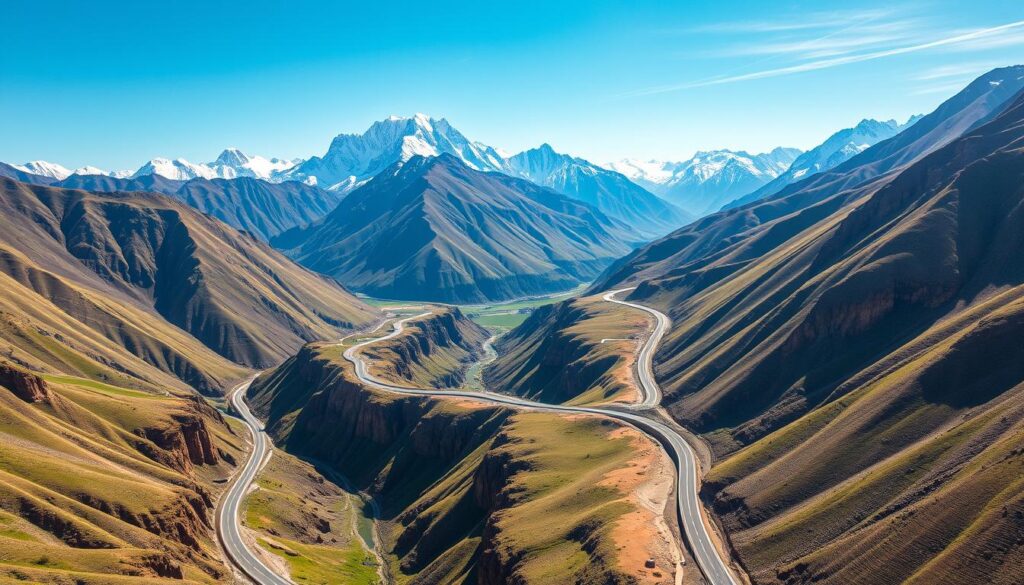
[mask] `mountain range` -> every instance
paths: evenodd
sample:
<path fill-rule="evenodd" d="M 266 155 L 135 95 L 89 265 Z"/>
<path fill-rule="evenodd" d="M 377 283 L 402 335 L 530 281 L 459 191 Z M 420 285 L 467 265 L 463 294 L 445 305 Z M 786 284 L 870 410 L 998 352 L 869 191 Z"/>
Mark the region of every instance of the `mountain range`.
<path fill-rule="evenodd" d="M 709 216 L 632 253 L 596 280 L 593 291 L 638 284 L 629 298 L 667 311 L 673 324 L 654 360 L 670 416 L 705 438 L 716 457 L 701 494 L 718 513 L 731 543 L 755 583 L 848 583 L 852 581 L 926 583 L 1013 582 L 1021 561 L 1020 548 L 1003 544 L 1020 540 L 1023 517 L 1020 444 L 1024 437 L 1024 356 L 1019 337 L 1024 328 L 1024 189 L 1024 66 L 990 71 L 904 131 L 869 148 L 832 169 L 798 181 L 767 198 Z"/>
<path fill-rule="evenodd" d="M 244 230 L 265 241 L 289 229 L 310 224 L 332 211 L 344 195 L 294 181 L 275 183 L 248 177 L 229 179 L 214 179 L 196 178 L 186 181 L 168 179 L 159 174 L 143 175 L 130 179 L 120 179 L 99 175 L 76 175 L 53 184 L 55 186 L 101 192 L 154 192 L 169 195 L 238 229 Z"/>
<path fill-rule="evenodd" d="M 500 300 L 566 290 L 588 280 L 642 239 L 624 223 L 608 217 L 591 206 L 522 179 L 472 169 L 453 154 L 432 157 L 415 156 L 403 164 L 398 162 L 346 196 L 335 210 L 310 227 L 289 231 L 271 241 L 309 268 L 330 275 L 354 289 L 376 297 L 470 303 Z"/>
<path fill-rule="evenodd" d="M 785 172 L 801 152 L 797 149 L 779 147 L 767 153 L 753 155 L 742 151 L 719 150 L 696 153 L 692 158 L 681 162 L 624 160 L 607 164 L 608 168 L 618 171 L 643 187 L 677 205 L 695 217 L 699 217 L 718 210 L 725 204 L 764 185 Z"/>
<path fill-rule="evenodd" d="M 283 173 L 301 161 L 272 158 L 268 159 L 258 155 L 248 155 L 236 148 L 227 148 L 211 163 L 192 163 L 182 158 L 173 159 L 159 158 L 150 160 L 129 177 L 136 178 L 147 175 L 158 175 L 171 179 L 184 181 L 197 178 L 213 179 L 217 178 L 230 179 L 241 177 L 250 177 L 268 180 L 279 180 Z"/>
<path fill-rule="evenodd" d="M 537 148 L 524 151 L 507 159 L 506 173 L 527 179 L 533 182 L 592 205 L 605 214 L 625 222 L 646 236 L 662 235 L 693 220 L 694 216 L 652 194 L 623 175 L 597 166 L 585 160 L 558 153 L 547 143 Z"/>
<path fill-rule="evenodd" d="M 158 176 L 173 180 L 255 178 L 274 183 L 296 181 L 337 193 L 339 197 L 355 189 L 386 168 L 415 156 L 453 155 L 473 170 L 496 172 L 527 179 L 593 205 L 608 215 L 623 220 L 648 237 L 656 237 L 691 221 L 694 217 L 638 186 L 622 175 L 579 158 L 557 153 L 547 144 L 509 157 L 492 147 L 468 139 L 446 120 L 417 114 L 412 117 L 393 116 L 375 123 L 363 134 L 341 134 L 335 137 L 324 155 L 293 161 L 248 155 L 235 148 L 226 149 L 212 163 L 192 163 L 185 159 L 154 158 L 134 172 L 109 173 L 93 167 L 85 167 L 74 172 L 52 163 L 37 161 L 13 167 L 18 171 L 61 181 L 73 175 L 104 175 L 119 178 L 139 179 L 148 176 Z M 236 225 L 223 214 L 218 216 Z"/>
<path fill-rule="evenodd" d="M 433 119 L 421 113 L 409 118 L 395 116 L 375 123 L 363 134 L 341 134 L 335 138 L 324 156 L 314 157 L 285 173 L 288 178 L 317 184 L 330 190 L 351 191 L 393 164 L 406 161 L 415 156 L 452 155 L 472 170 L 495 172 L 526 179 L 597 207 L 603 213 L 624 221 L 643 233 L 653 236 L 663 234 L 690 221 L 693 217 L 660 199 L 620 174 L 594 165 L 585 160 L 556 152 L 547 144 L 508 157 L 497 149 L 468 139 L 445 119 Z"/>
<path fill-rule="evenodd" d="M 761 187 L 727 204 L 725 208 L 740 206 L 776 193 L 786 186 L 801 179 L 833 168 L 881 141 L 893 137 L 918 121 L 923 116 L 912 116 L 907 122 L 900 124 L 894 120 L 880 121 L 869 119 L 863 120 L 854 127 L 841 130 L 832 135 L 821 144 L 797 157 L 785 172 Z"/>

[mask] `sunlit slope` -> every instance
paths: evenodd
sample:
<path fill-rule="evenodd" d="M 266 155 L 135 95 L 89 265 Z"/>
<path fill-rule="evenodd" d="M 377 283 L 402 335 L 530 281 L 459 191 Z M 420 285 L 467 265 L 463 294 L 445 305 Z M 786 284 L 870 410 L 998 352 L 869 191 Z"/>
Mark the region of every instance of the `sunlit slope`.
<path fill-rule="evenodd" d="M 201 583 L 221 581 L 227 574 L 212 532 L 212 514 L 217 486 L 212 480 L 229 476 L 244 444 L 215 411 L 197 399 L 119 387 L 69 376 L 38 376 L 6 363 L 0 365 L 0 576 L 38 582 L 96 584 L 122 582 L 129 577 L 157 582 L 161 579 Z"/>
<path fill-rule="evenodd" d="M 1024 351 L 1019 341 L 1024 328 L 1024 289 L 1015 287 L 928 330 L 839 389 L 843 396 L 813 411 L 724 460 L 712 470 L 704 493 L 713 498 L 745 563 L 763 581 L 847 583 L 859 579 L 869 582 L 955 583 L 976 582 L 1014 583 L 1024 565 L 1020 542 L 1024 528 Z"/>
<path fill-rule="evenodd" d="M 307 230 L 287 232 L 273 241 L 306 266 L 339 279 L 356 290 L 381 298 L 427 300 L 464 303 L 493 301 L 567 290 L 594 277 L 615 258 L 626 253 L 639 237 L 624 223 L 610 218 L 586 204 L 521 179 L 473 170 L 448 154 L 433 158 L 416 157 L 399 167 L 391 167 L 346 197 L 333 212 Z"/>
<path fill-rule="evenodd" d="M 95 194 L 82 191 L 33 187 L 6 179 L 2 180 L 4 229 L 0 234 L 0 245 L 8 250 L 7 256 L 23 256 L 29 263 L 57 277 L 48 281 L 84 288 L 105 299 L 152 313 L 187 333 L 226 358 L 247 366 L 267 366 L 284 358 L 305 341 L 333 337 L 340 331 L 372 321 L 374 312 L 332 281 L 308 272 L 260 242 L 169 198 L 143 194 Z M 49 299 L 53 287 L 28 278 L 38 293 Z M 76 317 L 75 307 L 64 300 L 59 304 Z"/>
<path fill-rule="evenodd" d="M 605 301 L 599 296 L 589 296 L 537 308 L 525 322 L 500 338 L 497 343 L 498 357 L 483 373 L 486 386 L 496 391 L 509 392 L 546 402 L 557 403 L 590 404 L 616 401 L 631 402 L 636 400 L 632 369 L 639 340 L 650 324 L 642 312 Z"/>
<path fill-rule="evenodd" d="M 3 269 L 0 275 L 0 347 L 8 360 L 36 372 L 73 375 L 123 386 L 153 389 L 165 388 L 177 393 L 190 393 L 192 388 L 207 393 L 217 393 L 245 375 L 246 369 L 229 361 L 183 331 L 128 299 L 104 295 L 39 267 L 15 249 L 5 248 L 0 250 Z"/>

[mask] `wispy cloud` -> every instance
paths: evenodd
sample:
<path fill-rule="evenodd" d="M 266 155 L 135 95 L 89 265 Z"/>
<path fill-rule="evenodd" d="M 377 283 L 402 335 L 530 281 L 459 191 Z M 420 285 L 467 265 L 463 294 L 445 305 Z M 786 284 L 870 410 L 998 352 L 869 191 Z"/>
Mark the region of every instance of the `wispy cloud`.
<path fill-rule="evenodd" d="M 910 92 L 913 95 L 929 95 L 936 94 L 951 95 L 963 89 L 965 85 L 965 81 L 958 81 L 927 85 Z"/>
<path fill-rule="evenodd" d="M 762 55 L 775 55 L 806 59 L 840 55 L 862 50 L 890 46 L 896 43 L 908 43 L 922 40 L 922 31 L 926 29 L 924 21 L 917 19 L 904 19 L 896 21 L 880 22 L 859 21 L 852 23 L 847 21 L 842 28 L 834 29 L 813 38 L 795 38 L 791 35 L 786 35 L 783 39 L 751 43 L 747 43 L 720 49 L 719 54 L 727 56 Z"/>
<path fill-rule="evenodd" d="M 728 75 L 696 81 L 645 88 L 623 94 L 622 97 L 649 95 L 671 92 L 694 88 L 734 83 L 782 76 L 820 70 L 856 63 L 886 58 L 939 48 L 959 48 L 963 50 L 973 50 L 1024 43 L 1024 20 L 996 26 L 961 31 L 938 38 L 874 50 L 858 51 L 801 62 L 787 66 L 764 69 L 748 73 Z M 833 36 L 827 35 L 814 42 Z"/>
<path fill-rule="evenodd" d="M 772 20 L 758 21 L 739 21 L 715 23 L 685 28 L 680 32 L 693 33 L 763 33 L 792 32 L 831 28 L 846 26 L 855 21 L 864 21 L 881 19 L 893 15 L 894 11 L 887 9 L 869 9 L 863 10 L 833 11 L 803 14 L 799 20 L 783 21 Z"/>
<path fill-rule="evenodd" d="M 994 68 L 999 64 L 991 61 L 986 61 L 980 62 L 976 61 L 974 62 L 960 63 L 929 68 L 916 76 L 915 79 L 921 81 L 930 81 L 953 78 L 964 78 L 968 77 L 973 78 L 979 74 Z"/>

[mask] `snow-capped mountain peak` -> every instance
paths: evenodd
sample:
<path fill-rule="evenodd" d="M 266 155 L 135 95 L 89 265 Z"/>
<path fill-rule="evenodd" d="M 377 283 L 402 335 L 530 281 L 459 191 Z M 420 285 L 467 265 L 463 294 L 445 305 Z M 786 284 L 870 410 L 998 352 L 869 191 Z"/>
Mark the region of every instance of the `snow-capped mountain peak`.
<path fill-rule="evenodd" d="M 766 197 L 778 192 L 790 184 L 839 165 L 879 142 L 894 136 L 918 121 L 922 116 L 912 116 L 903 124 L 893 120 L 880 121 L 873 119 L 863 119 L 853 127 L 840 130 L 834 133 L 819 145 L 796 158 L 785 172 L 780 174 L 770 182 L 728 203 L 729 207 L 740 205 Z"/>
<path fill-rule="evenodd" d="M 154 158 L 142 166 L 133 174 L 132 178 L 155 174 L 169 179 L 186 181 L 197 178 L 215 178 L 215 174 L 210 168 L 204 165 L 192 163 L 181 157 L 173 160 L 166 158 Z"/>
<path fill-rule="evenodd" d="M 487 171 L 505 170 L 505 160 L 494 148 L 470 141 L 443 118 L 435 119 L 419 112 L 411 117 L 392 116 L 374 123 L 362 134 L 339 134 L 333 140 L 327 152 L 321 157 L 314 157 L 296 166 L 285 174 L 290 178 L 307 181 L 313 176 L 320 185 L 329 185 L 331 189 L 348 189 L 360 184 L 394 163 L 407 161 L 415 155 L 429 157 L 446 153 L 457 157 L 471 169 Z"/>
<path fill-rule="evenodd" d="M 94 166 L 86 165 L 87 166 L 80 167 L 71 172 L 74 175 L 96 175 L 113 176 L 109 172 Z"/>
<path fill-rule="evenodd" d="M 268 159 L 258 155 L 249 155 L 234 147 L 224 150 L 214 162 L 207 164 L 219 178 L 253 177 L 268 180 L 274 180 L 282 173 L 295 165 L 294 161 L 272 158 Z"/>
<path fill-rule="evenodd" d="M 716 210 L 725 203 L 765 184 L 784 172 L 801 152 L 797 149 L 778 147 L 766 153 L 752 154 L 745 151 L 721 150 L 698 151 L 690 159 L 678 162 L 650 160 L 646 161 L 627 159 L 607 164 L 607 168 L 620 172 L 639 184 L 696 215 L 702 215 Z"/>
<path fill-rule="evenodd" d="M 211 165 L 222 165 L 236 167 L 241 167 L 250 162 L 251 158 L 239 149 L 234 147 L 229 147 L 223 151 Z"/>
<path fill-rule="evenodd" d="M 16 168 L 22 171 L 33 174 L 48 177 L 59 180 L 63 180 L 72 174 L 72 171 L 59 164 L 41 160 L 35 160 L 19 165 L 12 165 Z"/>
<path fill-rule="evenodd" d="M 279 180 L 282 173 L 294 166 L 297 162 L 275 158 L 268 159 L 257 155 L 249 155 L 236 148 L 228 148 L 221 152 L 215 161 L 208 163 L 193 163 L 183 158 L 172 159 L 160 158 L 153 159 L 141 167 L 131 176 L 136 177 L 153 174 L 176 180 L 189 180 L 197 178 L 211 179 L 216 178 L 231 179 L 241 177 L 250 177 L 274 181 Z"/>

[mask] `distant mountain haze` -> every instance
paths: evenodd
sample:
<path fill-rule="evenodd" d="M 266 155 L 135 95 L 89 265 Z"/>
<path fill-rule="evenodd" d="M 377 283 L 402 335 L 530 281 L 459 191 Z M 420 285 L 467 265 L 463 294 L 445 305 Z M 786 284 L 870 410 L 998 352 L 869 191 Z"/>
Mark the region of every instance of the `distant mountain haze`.
<path fill-rule="evenodd" d="M 454 155 L 444 154 L 434 157 L 415 156 L 404 164 L 396 163 L 344 198 L 335 210 L 309 228 L 286 233 L 271 241 L 309 268 L 330 275 L 354 289 L 377 297 L 467 303 L 494 301 L 566 290 L 590 279 L 642 238 L 625 223 L 608 217 L 591 206 L 525 180 L 472 169 Z"/>
<path fill-rule="evenodd" d="M 636 184 L 620 173 L 599 167 L 585 160 L 558 153 L 550 145 L 544 144 L 539 147 L 525 151 L 507 159 L 509 174 L 521 177 L 592 205 L 607 215 L 626 222 L 644 235 L 660 236 L 693 220 L 694 216 L 658 197 Z"/>
<path fill-rule="evenodd" d="M 917 122 L 923 116 L 913 116 L 907 122 L 900 124 L 894 120 L 880 121 L 869 119 L 863 120 L 854 127 L 838 131 L 827 139 L 820 145 L 800 155 L 787 170 L 765 185 L 726 204 L 724 208 L 736 207 L 772 195 L 793 182 L 833 168 L 881 141 L 892 137 Z"/>
<path fill-rule="evenodd" d="M 642 186 L 659 195 L 697 217 L 716 211 L 730 201 L 768 183 L 786 171 L 801 151 L 793 148 L 777 148 L 769 152 L 754 155 L 741 151 L 719 150 L 696 153 L 691 159 L 680 162 L 623 160 L 606 165 L 625 175 Z"/>

